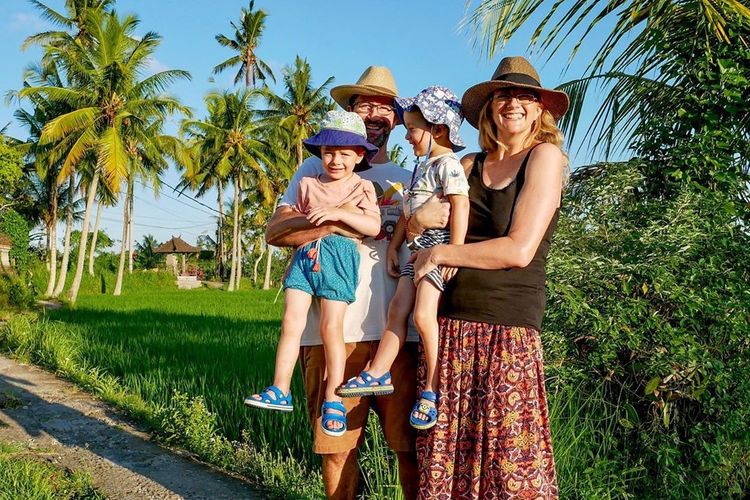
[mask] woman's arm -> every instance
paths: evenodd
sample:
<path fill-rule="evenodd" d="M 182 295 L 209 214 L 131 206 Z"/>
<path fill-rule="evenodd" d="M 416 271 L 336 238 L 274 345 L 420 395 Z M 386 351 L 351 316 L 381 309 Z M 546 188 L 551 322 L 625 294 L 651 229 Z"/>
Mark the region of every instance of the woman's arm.
<path fill-rule="evenodd" d="M 441 245 L 418 252 L 413 258 L 415 265 L 415 283 L 437 265 L 483 269 L 500 269 L 525 267 L 531 262 L 556 210 L 560 204 L 564 158 L 559 148 L 550 144 L 542 144 L 531 153 L 526 171 L 526 178 L 513 214 L 511 227 L 507 236 L 465 245 Z"/>
<path fill-rule="evenodd" d="M 449 201 L 436 195 L 432 195 L 415 213 L 408 221 L 407 231 L 411 234 L 419 235 L 427 229 L 441 229 L 447 227 L 449 223 L 451 210 Z M 461 163 L 467 178 L 471 171 L 476 153 L 470 153 L 461 158 Z"/>

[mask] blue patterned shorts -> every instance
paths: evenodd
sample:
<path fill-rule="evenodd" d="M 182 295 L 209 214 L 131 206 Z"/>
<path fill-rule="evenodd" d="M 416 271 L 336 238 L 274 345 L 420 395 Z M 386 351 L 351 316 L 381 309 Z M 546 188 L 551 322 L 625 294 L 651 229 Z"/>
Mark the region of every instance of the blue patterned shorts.
<path fill-rule="evenodd" d="M 295 252 L 293 259 L 283 283 L 283 289 L 290 288 L 300 290 L 316 297 L 345 302 L 349 304 L 355 301 L 355 293 L 358 281 L 360 258 L 355 240 L 338 235 L 329 235 L 325 237 L 305 245 Z"/>
<path fill-rule="evenodd" d="M 413 253 L 419 250 L 432 247 L 441 244 L 446 244 L 450 243 L 450 231 L 443 229 L 428 229 L 409 243 L 408 247 Z M 440 265 L 427 274 L 425 277 L 432 281 L 440 291 L 444 291 L 444 283 L 442 277 Z M 410 262 L 403 266 L 401 271 L 400 276 L 409 278 L 413 280 L 415 275 L 414 270 L 413 263 Z"/>

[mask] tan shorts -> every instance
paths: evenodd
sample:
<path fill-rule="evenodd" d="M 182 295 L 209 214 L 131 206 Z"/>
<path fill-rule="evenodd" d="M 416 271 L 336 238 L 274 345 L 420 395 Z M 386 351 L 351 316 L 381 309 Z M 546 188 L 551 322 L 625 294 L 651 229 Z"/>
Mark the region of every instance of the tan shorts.
<path fill-rule="evenodd" d="M 409 423 L 409 415 L 415 402 L 416 392 L 417 342 L 407 342 L 397 357 L 391 369 L 394 391 L 392 395 L 342 399 L 347 410 L 347 430 L 343 436 L 336 437 L 328 436 L 321 431 L 321 408 L 325 392 L 325 361 L 323 345 L 302 347 L 300 358 L 307 403 L 308 413 L 313 424 L 313 451 L 317 454 L 331 454 L 347 452 L 360 446 L 364 439 L 369 409 L 372 408 L 378 415 L 388 446 L 394 451 L 414 451 L 416 432 Z M 345 379 L 358 375 L 375 355 L 378 345 L 378 341 L 346 343 L 347 355 L 345 370 Z"/>

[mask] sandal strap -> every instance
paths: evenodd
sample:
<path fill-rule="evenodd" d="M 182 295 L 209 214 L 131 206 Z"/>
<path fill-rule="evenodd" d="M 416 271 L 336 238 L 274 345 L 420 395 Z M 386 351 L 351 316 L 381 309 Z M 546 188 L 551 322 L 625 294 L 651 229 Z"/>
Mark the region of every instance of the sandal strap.
<path fill-rule="evenodd" d="M 261 401 L 265 403 L 278 404 L 288 404 L 291 400 L 291 394 L 285 396 L 282 391 L 276 386 L 271 386 L 265 387 L 259 395 L 261 397 Z M 273 394 L 274 398 L 273 398 L 268 394 L 269 392 Z"/>
<path fill-rule="evenodd" d="M 352 389 L 361 388 L 374 387 L 386 385 L 386 381 L 392 377 L 390 371 L 385 372 L 381 377 L 375 378 L 368 372 L 363 370 L 358 376 L 365 382 L 363 384 L 358 381 L 356 376 L 349 379 L 344 386 L 344 387 Z"/>
<path fill-rule="evenodd" d="M 326 413 L 326 410 L 333 410 L 340 411 L 345 417 L 346 413 L 346 409 L 342 402 L 335 401 L 324 401 L 321 408 L 321 412 L 323 416 L 328 415 L 332 417 L 337 417 L 341 415 Z"/>
<path fill-rule="evenodd" d="M 422 391 L 420 398 L 436 403 L 437 401 L 437 395 L 435 392 L 431 391 Z"/>

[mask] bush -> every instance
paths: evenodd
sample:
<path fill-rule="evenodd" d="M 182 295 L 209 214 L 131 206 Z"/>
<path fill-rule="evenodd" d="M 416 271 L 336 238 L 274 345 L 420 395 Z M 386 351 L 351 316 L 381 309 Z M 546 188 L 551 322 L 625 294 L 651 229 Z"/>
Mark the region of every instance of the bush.
<path fill-rule="evenodd" d="M 750 435 L 746 429 L 750 416 L 750 325 L 750 238 L 742 221 L 747 216 L 742 206 L 720 194 L 683 189 L 668 199 L 655 199 L 643 196 L 645 182 L 638 162 L 594 166 L 577 172 L 566 199 L 549 261 L 549 302 L 544 333 L 549 373 L 564 384 L 605 385 L 605 393 L 617 399 L 620 424 L 616 430 L 612 457 L 626 468 L 644 466 L 651 472 L 634 483 L 631 492 L 640 498 L 653 498 L 666 491 L 674 498 L 740 496 L 750 489 Z"/>
<path fill-rule="evenodd" d="M 26 283 L 20 276 L 14 273 L 8 274 L 0 274 L 0 306 L 12 306 L 25 308 L 33 306 L 35 301 L 35 289 L 30 283 Z"/>

